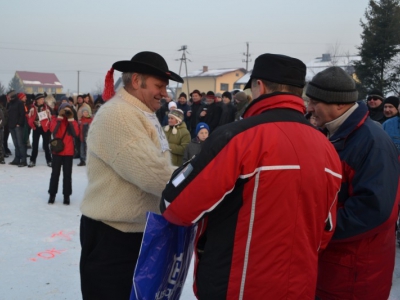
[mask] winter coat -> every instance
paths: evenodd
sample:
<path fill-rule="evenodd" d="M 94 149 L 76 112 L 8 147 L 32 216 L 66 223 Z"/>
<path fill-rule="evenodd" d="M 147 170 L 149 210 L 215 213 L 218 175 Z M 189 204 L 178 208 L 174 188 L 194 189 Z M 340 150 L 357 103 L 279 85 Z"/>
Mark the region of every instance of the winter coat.
<path fill-rule="evenodd" d="M 399 116 L 395 116 L 395 117 L 389 119 L 382 124 L 384 130 L 390 137 L 394 143 L 396 147 L 400 154 L 400 118 Z"/>
<path fill-rule="evenodd" d="M 61 121 L 57 116 L 52 116 L 52 118 L 50 126 L 50 130 L 53 134 L 53 138 L 63 138 L 64 149 L 60 152 L 56 153 L 52 152 L 53 155 L 68 156 L 74 156 L 74 138 L 79 136 L 79 127 L 77 121 L 69 121 L 65 116 Z M 64 139 L 63 137 L 64 133 L 65 134 Z"/>
<path fill-rule="evenodd" d="M 317 275 L 318 251 L 325 247 L 333 233 L 337 193 L 341 182 L 341 163 L 333 145 L 304 118 L 305 107 L 302 98 L 289 94 L 275 93 L 262 96 L 251 103 L 244 114 L 244 120 L 221 126 L 206 140 L 200 153 L 189 165 L 178 169 L 167 185 L 163 193 L 161 206 L 165 218 L 172 223 L 186 226 L 199 222 L 196 241 L 195 280 L 195 292 L 200 299 L 314 299 Z"/>
<path fill-rule="evenodd" d="M 236 107 L 231 103 L 225 104 L 226 103 L 222 103 L 222 113 L 219 124 L 221 126 L 235 121 L 235 115 L 237 111 Z"/>
<path fill-rule="evenodd" d="M 41 106 L 32 105 L 28 113 L 28 124 L 34 131 L 38 127 L 42 127 L 45 133 L 46 132 L 50 129 L 51 118 L 51 112 L 47 105 L 45 103 Z M 46 112 L 47 118 L 43 119 L 40 122 L 39 119 L 38 112 L 44 112 L 42 111 Z"/>
<path fill-rule="evenodd" d="M 21 127 L 25 125 L 26 120 L 25 113 L 24 103 L 15 96 L 14 96 L 12 100 L 10 100 L 8 107 L 8 126 L 10 129 L 14 129 L 17 125 Z"/>
<path fill-rule="evenodd" d="M 85 142 L 87 137 L 90 125 L 92 122 L 93 118 L 87 118 L 83 116 L 82 117 L 79 123 L 80 133 L 80 138 L 81 142 Z"/>
<path fill-rule="evenodd" d="M 198 102 L 193 102 L 191 106 L 189 111 L 191 111 L 191 116 L 189 117 L 187 117 L 187 123 L 191 125 L 189 127 L 188 129 L 191 133 L 194 133 L 197 125 L 199 123 L 198 114 L 198 113 L 202 106 L 201 101 L 196 101 Z M 193 137 L 194 134 L 192 134 Z"/>
<path fill-rule="evenodd" d="M 1 104 L 0 105 L 0 112 L 2 116 L 2 122 L 0 124 L 0 129 L 5 127 L 7 125 L 8 117 L 8 113 L 6 108 Z"/>
<path fill-rule="evenodd" d="M 187 101 L 185 104 L 181 104 L 178 100 L 177 105 L 177 109 L 181 109 L 183 111 L 184 115 L 184 120 L 187 126 L 188 129 L 189 127 L 187 113 L 191 108 L 190 105 L 187 104 Z"/>
<path fill-rule="evenodd" d="M 182 163 L 184 163 L 193 158 L 193 156 L 195 156 L 199 154 L 202 148 L 203 142 L 198 139 L 198 137 L 194 138 L 193 138 L 186 148 L 183 156 L 183 160 Z"/>
<path fill-rule="evenodd" d="M 208 105 L 206 104 L 202 105 L 202 106 L 197 112 L 199 122 L 203 122 L 207 124 L 208 125 L 210 129 L 209 133 L 211 134 L 219 125 L 220 119 L 222 115 L 222 107 L 218 104 L 214 102 L 214 103 Z M 206 115 L 203 117 L 200 116 L 200 113 L 205 110 L 206 110 Z"/>
<path fill-rule="evenodd" d="M 235 120 L 238 121 L 241 119 L 242 115 L 246 109 L 249 104 L 248 102 L 238 102 L 240 103 L 236 103 L 236 107 Z"/>
<path fill-rule="evenodd" d="M 358 106 L 330 138 L 342 161 L 343 179 L 340 192 L 338 196 L 337 219 L 337 225 L 333 238 L 324 252 L 320 255 L 318 276 L 317 295 L 322 299 L 361 299 L 365 300 L 388 299 L 391 287 L 395 258 L 395 227 L 398 211 L 399 189 L 398 184 L 400 171 L 397 151 L 388 135 L 368 117 L 368 110 L 366 105 L 360 102 Z"/>
<path fill-rule="evenodd" d="M 168 141 L 171 153 L 171 161 L 174 166 L 178 166 L 182 165 L 182 163 L 184 152 L 190 141 L 190 134 L 186 127 L 186 124 L 183 122 L 178 125 L 172 127 L 163 127 L 169 129 L 165 133 Z M 177 131 L 175 135 L 173 132 L 174 127 L 175 127 Z"/>

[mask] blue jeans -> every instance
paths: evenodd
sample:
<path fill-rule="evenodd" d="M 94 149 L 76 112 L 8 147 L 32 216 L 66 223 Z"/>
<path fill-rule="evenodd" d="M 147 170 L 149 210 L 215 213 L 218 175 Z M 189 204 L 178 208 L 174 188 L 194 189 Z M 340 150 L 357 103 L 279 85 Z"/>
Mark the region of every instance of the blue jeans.
<path fill-rule="evenodd" d="M 86 162 L 86 158 L 87 146 L 86 141 L 81 141 L 80 148 L 80 160 L 84 162 Z"/>
<path fill-rule="evenodd" d="M 12 138 L 15 148 L 15 156 L 13 161 L 16 162 L 21 163 L 25 163 L 27 162 L 26 151 L 27 151 L 26 146 L 26 140 L 24 143 L 23 136 L 23 132 L 24 128 L 20 126 L 18 127 L 12 128 L 9 129 L 11 134 Z"/>

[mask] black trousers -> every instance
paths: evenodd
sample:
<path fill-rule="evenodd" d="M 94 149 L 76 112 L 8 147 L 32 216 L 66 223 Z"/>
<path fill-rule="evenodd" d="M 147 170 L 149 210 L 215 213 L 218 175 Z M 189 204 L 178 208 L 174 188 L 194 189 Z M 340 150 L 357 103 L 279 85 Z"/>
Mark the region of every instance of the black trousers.
<path fill-rule="evenodd" d="M 35 162 L 36 164 L 36 160 L 38 153 L 38 149 L 40 136 L 42 137 L 43 141 L 43 146 L 45 153 L 46 161 L 47 163 L 52 162 L 52 158 L 51 153 L 49 147 L 49 143 L 51 135 L 51 131 L 44 132 L 43 128 L 41 127 L 37 127 L 36 130 L 33 130 L 33 136 L 32 149 L 30 161 Z"/>
<path fill-rule="evenodd" d="M 57 194 L 58 190 L 59 179 L 61 170 L 61 166 L 63 170 L 63 195 L 68 196 L 72 195 L 72 174 L 73 156 L 65 156 L 53 154 L 52 171 L 50 180 L 50 184 L 48 192 L 50 194 Z"/>
<path fill-rule="evenodd" d="M 8 147 L 8 139 L 10 134 L 8 125 L 4 126 L 4 134 L 3 141 L 4 153 L 7 154 L 11 153 L 10 149 Z"/>
<path fill-rule="evenodd" d="M 82 215 L 80 228 L 81 254 L 80 264 L 81 288 L 83 300 L 89 300 L 93 299 L 100 300 L 129 299 L 132 288 L 133 275 L 140 249 L 143 233 L 124 233 L 102 222 L 94 220 Z"/>

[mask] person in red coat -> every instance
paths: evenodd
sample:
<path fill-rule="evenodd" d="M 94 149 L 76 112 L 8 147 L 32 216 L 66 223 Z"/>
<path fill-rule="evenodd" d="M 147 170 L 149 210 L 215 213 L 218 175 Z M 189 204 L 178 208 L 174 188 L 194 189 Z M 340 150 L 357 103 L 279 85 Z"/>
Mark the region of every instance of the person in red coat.
<path fill-rule="evenodd" d="M 29 126 L 33 131 L 32 154 L 31 152 L 30 162 L 28 166 L 30 169 L 36 165 L 36 160 L 38 153 L 39 140 L 41 136 L 42 137 L 46 160 L 48 166 L 51 167 L 52 162 L 52 158 L 49 147 L 49 143 L 51 135 L 50 132 L 51 112 L 47 105 L 44 102 L 45 98 L 43 94 L 37 94 L 35 98 L 35 102 L 30 109 L 27 117 Z"/>
<path fill-rule="evenodd" d="M 63 203 L 66 205 L 70 205 L 70 196 L 72 193 L 72 169 L 74 150 L 74 138 L 79 137 L 79 127 L 73 116 L 72 107 L 69 103 L 62 103 L 59 108 L 57 117 L 53 115 L 50 126 L 50 129 L 53 134 L 54 138 L 61 138 L 64 144 L 64 149 L 59 152 L 52 151 L 53 157 L 51 178 L 50 179 L 50 184 L 48 192 L 50 195 L 48 202 L 49 204 L 53 204 L 58 190 L 58 184 L 62 165 L 63 169 L 63 191 L 64 199 Z"/>

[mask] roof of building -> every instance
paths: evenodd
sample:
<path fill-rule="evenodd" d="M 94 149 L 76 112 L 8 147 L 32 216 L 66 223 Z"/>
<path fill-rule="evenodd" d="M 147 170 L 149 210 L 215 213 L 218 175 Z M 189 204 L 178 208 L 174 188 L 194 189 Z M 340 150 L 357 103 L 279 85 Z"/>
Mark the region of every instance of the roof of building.
<path fill-rule="evenodd" d="M 20 71 L 16 71 L 16 73 L 21 80 L 22 80 L 24 85 L 27 86 L 38 86 L 55 87 L 62 88 L 63 86 L 59 81 L 57 77 L 54 73 L 42 73 L 36 72 Z"/>
<path fill-rule="evenodd" d="M 323 54 L 323 57 L 318 57 L 312 60 L 306 64 L 307 69 L 306 78 L 307 82 L 311 81 L 314 76 L 318 73 L 332 66 L 337 66 L 342 68 L 349 73 L 354 73 L 354 62 L 361 60 L 360 56 L 353 55 L 343 56 L 332 56 L 332 57 L 328 54 Z"/>
<path fill-rule="evenodd" d="M 203 69 L 190 72 L 187 77 L 216 77 L 221 76 L 228 73 L 238 71 L 246 72 L 245 69 L 241 68 L 222 68 L 218 69 L 214 69 L 208 70 L 204 72 Z M 187 76 L 183 77 L 184 78 Z"/>
<path fill-rule="evenodd" d="M 252 75 L 252 70 L 248 72 L 245 75 L 235 82 L 237 84 L 247 84 L 247 83 L 250 79 L 251 73 Z"/>

